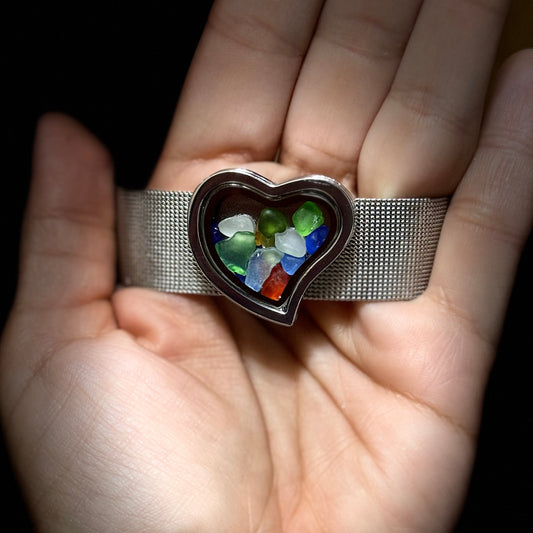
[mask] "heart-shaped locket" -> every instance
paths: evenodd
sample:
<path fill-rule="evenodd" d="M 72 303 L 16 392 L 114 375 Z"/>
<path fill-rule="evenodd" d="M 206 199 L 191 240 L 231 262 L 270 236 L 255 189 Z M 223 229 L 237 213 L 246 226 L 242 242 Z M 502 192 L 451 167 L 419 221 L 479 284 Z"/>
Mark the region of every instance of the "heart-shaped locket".
<path fill-rule="evenodd" d="M 322 176 L 308 176 L 277 184 L 247 169 L 232 169 L 218 172 L 206 179 L 196 190 L 191 200 L 189 211 L 189 241 L 195 258 L 205 275 L 220 292 L 248 311 L 277 323 L 290 325 L 294 322 L 300 302 L 308 286 L 342 251 L 350 238 L 353 228 L 353 202 L 348 191 L 333 179 Z"/>

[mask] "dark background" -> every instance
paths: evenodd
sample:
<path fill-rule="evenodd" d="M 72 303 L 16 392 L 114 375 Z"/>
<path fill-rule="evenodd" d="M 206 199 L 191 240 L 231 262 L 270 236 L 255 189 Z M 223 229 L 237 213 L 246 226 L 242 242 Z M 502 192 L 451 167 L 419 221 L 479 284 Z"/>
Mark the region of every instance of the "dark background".
<path fill-rule="evenodd" d="M 0 224 L 5 243 L 1 261 L 4 270 L 0 322 L 2 327 L 16 287 L 19 229 L 29 181 L 33 132 L 38 117 L 50 110 L 67 112 L 80 120 L 102 140 L 114 156 L 117 183 L 141 187 L 146 183 L 161 149 L 187 69 L 209 10 L 210 0 L 200 0 L 192 10 L 177 2 L 140 4 L 136 7 L 109 2 L 104 5 L 76 3 L 74 8 L 43 3 L 20 3 L 18 7 L 3 8 L 0 55 L 3 129 L 3 207 L 0 211 Z M 458 532 L 477 532 L 489 527 L 510 532 L 533 530 L 533 467 L 533 424 L 530 369 L 533 352 L 531 321 L 533 243 L 531 238 L 519 268 L 496 363 L 487 390 L 478 454 L 467 501 L 457 528 Z M 2 465 L 1 507 L 2 530 L 17 532 L 31 531 L 31 526 L 2 440 L 0 449 Z M 499 63 L 513 51 L 533 44 L 533 1 L 515 0 L 500 48 Z"/>

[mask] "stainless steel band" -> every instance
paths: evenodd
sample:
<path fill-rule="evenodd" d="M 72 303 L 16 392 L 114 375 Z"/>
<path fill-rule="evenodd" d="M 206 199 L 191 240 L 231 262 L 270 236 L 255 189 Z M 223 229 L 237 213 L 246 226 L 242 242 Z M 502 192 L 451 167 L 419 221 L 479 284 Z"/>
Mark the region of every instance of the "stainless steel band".
<path fill-rule="evenodd" d="M 345 249 L 333 263 L 320 273 L 307 289 L 304 298 L 322 300 L 401 300 L 412 299 L 424 291 L 428 283 L 443 221 L 448 205 L 448 198 L 415 198 L 377 199 L 355 198 L 353 202 L 354 231 Z M 195 260 L 188 238 L 188 210 L 193 193 L 180 191 L 142 190 L 138 191 L 119 189 L 117 194 L 118 216 L 119 267 L 122 284 L 148 287 L 167 292 L 193 294 L 215 295 L 220 293 L 206 278 Z"/>

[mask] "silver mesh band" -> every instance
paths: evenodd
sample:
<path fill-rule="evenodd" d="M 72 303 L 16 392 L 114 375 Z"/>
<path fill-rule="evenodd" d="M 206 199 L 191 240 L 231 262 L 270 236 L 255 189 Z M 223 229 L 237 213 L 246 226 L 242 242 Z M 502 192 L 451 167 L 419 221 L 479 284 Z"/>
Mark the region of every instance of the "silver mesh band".
<path fill-rule="evenodd" d="M 338 258 L 315 279 L 305 293 L 305 298 L 323 300 L 405 300 L 414 298 L 424 291 L 429 280 L 440 232 L 448 204 L 448 198 L 422 198 L 376 199 L 357 198 L 353 200 L 354 232 L 347 246 Z M 120 276 L 122 284 L 148 287 L 167 292 L 212 295 L 220 294 L 204 276 L 192 253 L 188 238 L 188 208 L 192 196 L 191 192 L 151 190 L 135 191 L 118 189 L 118 231 Z"/>

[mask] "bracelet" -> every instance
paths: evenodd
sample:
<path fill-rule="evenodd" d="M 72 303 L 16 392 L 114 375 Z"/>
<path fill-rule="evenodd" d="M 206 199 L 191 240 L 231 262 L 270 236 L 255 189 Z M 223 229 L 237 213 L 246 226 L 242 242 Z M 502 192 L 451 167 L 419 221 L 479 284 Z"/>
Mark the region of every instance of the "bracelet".
<path fill-rule="evenodd" d="M 217 172 L 202 182 L 194 192 L 117 189 L 119 268 L 121 283 L 127 286 L 136 285 L 173 293 L 215 295 L 223 294 L 252 313 L 281 324 L 292 325 L 302 298 L 318 300 L 410 300 L 421 294 L 427 286 L 448 202 L 448 198 L 353 198 L 345 188 L 333 179 L 324 176 L 312 175 L 277 184 L 247 169 L 230 169 Z"/>

